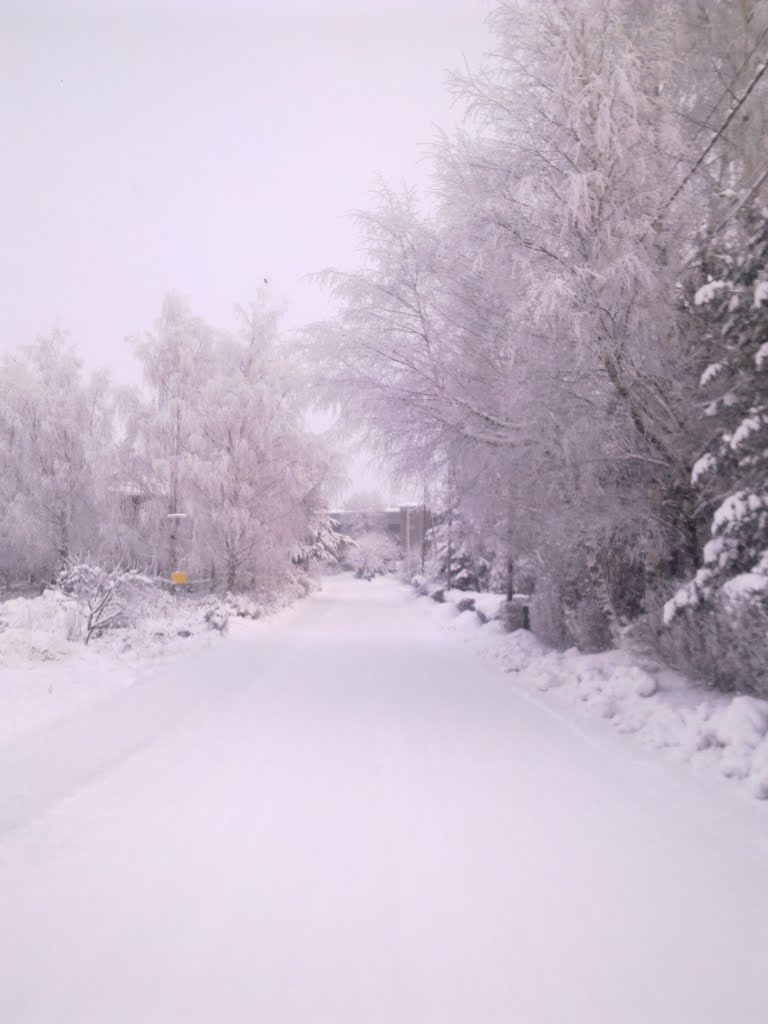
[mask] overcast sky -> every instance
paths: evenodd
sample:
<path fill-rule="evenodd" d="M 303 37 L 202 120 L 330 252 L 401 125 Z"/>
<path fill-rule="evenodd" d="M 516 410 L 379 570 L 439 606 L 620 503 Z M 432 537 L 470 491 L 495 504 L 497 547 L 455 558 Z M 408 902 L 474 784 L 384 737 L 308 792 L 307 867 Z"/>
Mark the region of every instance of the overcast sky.
<path fill-rule="evenodd" d="M 429 143 L 435 123 L 448 126 L 455 117 L 444 84 L 447 70 L 479 59 L 491 42 L 484 23 L 488 0 L 134 0 L 128 4 L 107 0 L 1 0 L 0 113 L 4 157 L 0 163 L 0 352 L 29 342 L 55 324 L 68 330 L 88 361 L 108 364 L 117 379 L 131 379 L 124 336 L 151 327 L 165 291 L 176 288 L 189 299 L 195 311 L 223 327 L 230 323 L 233 303 L 250 299 L 265 276 L 277 300 L 287 300 L 291 325 L 321 316 L 326 308 L 322 294 L 301 277 L 323 267 L 353 265 L 355 238 L 345 213 L 366 205 L 377 171 L 390 180 L 427 183 L 422 144 Z"/>

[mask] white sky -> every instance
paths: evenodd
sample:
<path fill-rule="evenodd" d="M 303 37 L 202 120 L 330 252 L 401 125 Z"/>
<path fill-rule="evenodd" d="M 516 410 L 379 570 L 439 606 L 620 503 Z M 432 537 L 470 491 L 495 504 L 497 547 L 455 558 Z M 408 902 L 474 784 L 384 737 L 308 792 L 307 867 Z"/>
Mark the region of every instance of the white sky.
<path fill-rule="evenodd" d="M 276 299 L 288 301 L 290 325 L 321 317 L 327 308 L 322 293 L 300 278 L 327 265 L 348 266 L 354 262 L 354 233 L 344 214 L 367 203 L 377 172 L 397 182 L 426 183 L 423 145 L 431 140 L 434 124 L 449 125 L 455 117 L 444 84 L 447 69 L 478 61 L 491 42 L 484 24 L 489 0 L 134 0 L 128 4 L 105 0 L 0 0 L 0 131 L 3 142 L 0 183 L 0 352 L 8 351 L 57 325 L 69 330 L 88 363 L 108 364 L 117 380 L 134 377 L 123 337 L 151 327 L 165 292 L 175 287 L 189 299 L 195 311 L 222 327 L 230 323 L 233 303 L 250 299 L 266 275 Z"/>

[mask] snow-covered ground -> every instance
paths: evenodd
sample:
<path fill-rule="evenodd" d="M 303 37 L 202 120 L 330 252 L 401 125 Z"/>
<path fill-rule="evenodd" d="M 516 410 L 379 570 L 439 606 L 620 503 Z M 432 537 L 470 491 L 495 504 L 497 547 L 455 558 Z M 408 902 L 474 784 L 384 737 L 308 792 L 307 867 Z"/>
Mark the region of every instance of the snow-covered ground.
<path fill-rule="evenodd" d="M 470 617 L 418 597 L 390 578 L 364 582 L 337 576 L 320 593 L 266 621 L 242 623 L 224 640 L 154 661 L 132 685 L 108 686 L 92 701 L 28 727 L 0 745 L 0 1020 L 16 1024 L 245 1021 L 390 1024 L 636 1022 L 763 1024 L 768 998 L 765 923 L 768 919 L 768 806 L 619 737 L 599 719 L 575 719 L 559 707 L 563 686 L 532 699 L 521 678 L 476 655 L 480 636 Z"/>
<path fill-rule="evenodd" d="M 219 633 L 206 626 L 199 608 L 162 608 L 163 612 L 147 617 L 131 630 L 115 630 L 85 646 L 81 638 L 69 639 L 80 633 L 76 605 L 57 591 L 49 590 L 34 598 L 18 598 L 0 603 L 0 743 L 40 729 L 145 678 L 159 667 L 156 663 L 220 641 Z"/>
<path fill-rule="evenodd" d="M 625 649 L 597 654 L 550 651 L 528 631 L 507 632 L 494 620 L 504 605 L 504 596 L 451 590 L 440 593 L 444 601 L 433 606 L 431 615 L 450 629 L 461 631 L 470 645 L 514 674 L 514 685 L 530 696 L 547 693 L 546 706 L 563 714 L 603 718 L 619 733 L 631 735 L 648 748 L 663 751 L 706 772 L 713 771 L 739 785 L 748 794 L 759 799 L 768 799 L 768 701 L 745 695 L 727 695 L 694 683 L 649 656 L 638 655 L 629 643 Z M 457 611 L 470 600 L 489 622 L 486 626 L 472 610 Z"/>
<path fill-rule="evenodd" d="M 241 619 L 275 614 L 319 584 L 308 578 L 288 582 L 268 598 L 197 596 L 156 592 L 149 603 L 131 616 L 134 621 L 130 627 L 111 629 L 84 645 L 83 608 L 73 599 L 52 588 L 37 597 L 22 597 L 0 602 L 0 743 L 33 731 L 160 672 L 167 674 L 165 663 L 220 643 L 224 633 L 243 628 Z"/>

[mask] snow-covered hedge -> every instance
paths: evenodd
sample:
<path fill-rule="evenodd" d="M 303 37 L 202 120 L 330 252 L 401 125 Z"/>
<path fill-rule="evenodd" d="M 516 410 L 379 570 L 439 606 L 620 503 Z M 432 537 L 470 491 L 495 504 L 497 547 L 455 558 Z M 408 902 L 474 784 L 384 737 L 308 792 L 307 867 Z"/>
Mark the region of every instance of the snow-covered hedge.
<path fill-rule="evenodd" d="M 735 587 L 742 577 L 735 577 L 706 601 L 691 608 L 681 610 L 671 617 L 659 637 L 659 650 L 669 662 L 682 670 L 706 679 L 723 691 L 737 691 L 768 698 L 768 601 L 750 591 L 744 593 Z"/>

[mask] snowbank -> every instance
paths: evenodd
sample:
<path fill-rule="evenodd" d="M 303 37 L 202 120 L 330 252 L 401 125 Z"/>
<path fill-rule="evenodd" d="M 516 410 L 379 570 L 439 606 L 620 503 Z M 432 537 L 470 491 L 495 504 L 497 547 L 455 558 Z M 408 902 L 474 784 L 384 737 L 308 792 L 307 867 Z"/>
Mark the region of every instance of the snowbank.
<path fill-rule="evenodd" d="M 297 576 L 270 597 L 173 595 L 159 590 L 131 627 L 109 629 L 86 646 L 83 642 L 82 615 L 75 599 L 53 589 L 33 598 L 15 598 L 0 603 L 0 744 L 34 732 L 94 701 L 146 678 L 160 664 L 221 642 L 231 623 L 259 619 L 286 607 L 308 594 L 317 582 Z"/>
<path fill-rule="evenodd" d="M 616 651 L 587 656 L 574 650 L 563 653 L 543 651 L 532 657 L 526 640 L 520 648 L 519 631 L 506 637 L 498 633 L 487 636 L 487 646 L 495 649 L 493 653 L 508 671 L 517 673 L 521 684 L 541 692 L 556 690 L 558 700 L 580 708 L 588 714 L 608 720 L 619 733 L 632 734 L 648 748 L 673 751 L 684 760 L 705 763 L 717 769 L 723 776 L 741 781 L 754 796 L 768 800 L 768 702 L 745 696 L 731 697 L 698 687 L 676 672 L 656 664 L 638 665 L 630 651 Z"/>
<path fill-rule="evenodd" d="M 429 596 L 439 603 L 447 603 L 461 612 L 468 611 L 476 614 L 481 623 L 485 623 L 501 617 L 506 600 L 506 595 L 497 593 L 480 592 L 455 588 L 446 589 L 429 581 L 421 575 L 417 575 L 410 578 L 411 585 L 421 594 Z"/>
<path fill-rule="evenodd" d="M 752 796 L 768 800 L 768 701 L 746 696 L 730 696 L 700 686 L 676 672 L 629 649 L 584 655 L 575 649 L 565 652 L 552 651 L 526 629 L 507 633 L 498 621 L 479 628 L 478 610 L 500 612 L 503 602 L 502 595 L 481 595 L 460 591 L 446 591 L 441 613 L 435 616 L 445 627 L 459 631 L 483 656 L 492 658 L 515 676 L 516 683 L 544 699 L 571 717 L 574 713 L 604 719 L 619 733 L 632 735 L 647 748 L 670 752 L 673 756 L 739 782 Z M 457 612 L 457 595 L 474 598 L 474 611 Z"/>
<path fill-rule="evenodd" d="M 160 594 L 157 609 L 133 627 L 110 630 L 86 647 L 82 640 L 80 616 L 75 600 L 51 589 L 38 597 L 13 599 L 0 604 L 0 743 L 5 743 L 36 731 L 144 678 L 153 664 L 192 649 L 216 642 L 218 636 L 202 622 L 198 609 L 174 606 L 173 599 Z"/>

